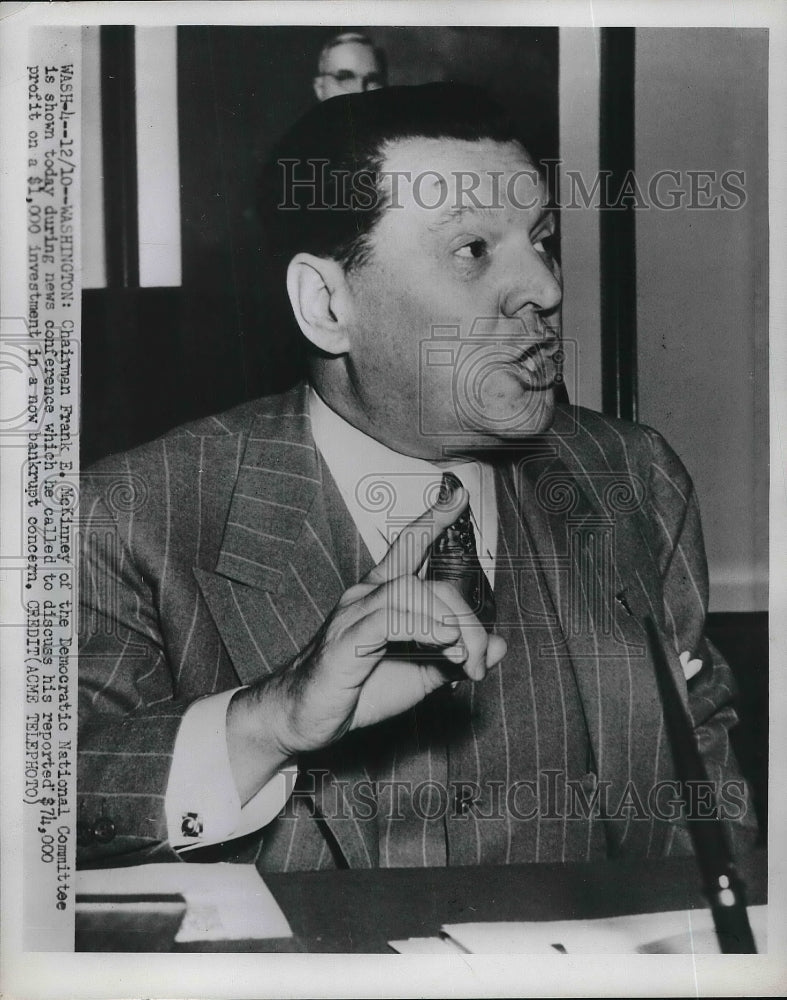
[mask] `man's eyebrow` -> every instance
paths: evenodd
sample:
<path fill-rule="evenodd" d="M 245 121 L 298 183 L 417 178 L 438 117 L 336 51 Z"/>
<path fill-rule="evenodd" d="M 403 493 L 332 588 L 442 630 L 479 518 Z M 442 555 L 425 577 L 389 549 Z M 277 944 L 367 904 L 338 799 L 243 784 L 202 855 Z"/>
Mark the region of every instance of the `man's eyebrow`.
<path fill-rule="evenodd" d="M 446 210 L 432 223 L 426 227 L 431 231 L 439 232 L 450 225 L 463 222 L 466 216 L 486 217 L 489 221 L 500 217 L 500 212 L 505 210 L 500 206 L 496 207 L 488 206 L 463 205 L 461 206 L 454 206 Z M 546 223 L 554 225 L 555 221 L 554 209 L 547 204 L 541 206 L 539 213 L 530 227 L 532 231 Z"/>
<path fill-rule="evenodd" d="M 488 206 L 462 205 L 452 207 L 442 212 L 440 216 L 426 228 L 432 231 L 439 231 L 448 226 L 462 221 L 466 215 L 485 217 L 491 219 L 498 217 L 502 207 L 495 208 Z"/>

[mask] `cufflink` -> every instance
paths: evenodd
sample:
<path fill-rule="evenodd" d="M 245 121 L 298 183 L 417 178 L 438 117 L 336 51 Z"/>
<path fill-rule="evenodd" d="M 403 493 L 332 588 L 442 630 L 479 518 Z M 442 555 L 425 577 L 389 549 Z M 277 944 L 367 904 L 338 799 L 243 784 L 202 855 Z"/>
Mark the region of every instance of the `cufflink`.
<path fill-rule="evenodd" d="M 196 838 L 202 835 L 203 829 L 203 823 L 199 813 L 189 812 L 182 815 L 181 834 L 185 837 Z"/>
<path fill-rule="evenodd" d="M 105 844 L 110 842 L 114 839 L 116 832 L 116 828 L 114 823 L 109 817 L 102 815 L 97 819 L 93 828 L 93 838 L 99 843 Z"/>

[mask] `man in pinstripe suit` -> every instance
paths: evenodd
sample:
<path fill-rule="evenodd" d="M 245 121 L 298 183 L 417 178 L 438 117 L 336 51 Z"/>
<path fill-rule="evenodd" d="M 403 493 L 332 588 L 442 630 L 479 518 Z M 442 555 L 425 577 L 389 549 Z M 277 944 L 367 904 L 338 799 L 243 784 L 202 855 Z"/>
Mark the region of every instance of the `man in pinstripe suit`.
<path fill-rule="evenodd" d="M 156 442 L 100 463 L 86 475 L 80 508 L 85 527 L 80 705 L 79 840 L 84 862 L 126 853 L 141 861 L 196 855 L 255 861 L 261 870 L 578 860 L 626 854 L 660 855 L 689 849 L 654 674 L 644 643 L 643 616 L 658 621 L 693 718 L 716 796 L 739 845 L 753 838 L 753 814 L 730 751 L 728 731 L 735 721 L 729 668 L 703 638 L 707 578 L 696 497 L 683 465 L 656 432 L 556 402 L 561 289 L 558 269 L 547 247 L 555 225 L 543 182 L 500 109 L 474 88 L 434 84 L 338 98 L 314 109 L 287 135 L 262 184 L 269 271 L 280 278 L 308 348 L 308 380 L 281 396 L 263 399 L 174 431 Z M 494 631 L 487 631 L 454 585 L 423 576 L 432 543 L 469 508 L 481 565 L 497 603 Z M 447 470 L 462 486 L 434 498 Z"/>

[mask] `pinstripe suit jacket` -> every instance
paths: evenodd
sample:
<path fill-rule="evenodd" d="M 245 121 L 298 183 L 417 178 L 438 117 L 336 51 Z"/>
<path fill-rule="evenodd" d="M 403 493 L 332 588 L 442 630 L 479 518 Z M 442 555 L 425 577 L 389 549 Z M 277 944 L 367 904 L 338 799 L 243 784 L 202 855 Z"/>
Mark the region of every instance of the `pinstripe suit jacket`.
<path fill-rule="evenodd" d="M 82 863 L 124 853 L 143 860 L 171 859 L 163 807 L 174 742 L 184 710 L 199 696 L 252 682 L 285 663 L 311 638 L 347 586 L 358 580 L 371 561 L 346 511 L 334 495 L 310 433 L 306 389 L 301 386 L 281 396 L 266 398 L 176 430 L 151 444 L 101 462 L 85 474 L 80 501 L 82 535 L 79 782 L 80 819 L 109 815 L 116 828 L 114 840 L 81 849 Z M 572 671 L 593 771 L 620 799 L 633 780 L 641 790 L 673 774 L 652 667 L 643 645 L 642 615 L 653 614 L 674 653 L 672 668 L 685 693 L 712 779 L 738 780 L 727 731 L 736 722 L 730 669 L 703 638 L 707 577 L 697 503 L 689 476 L 657 432 L 578 408 L 560 407 L 550 432 L 495 457 L 500 515 L 507 501 L 515 524 L 528 527 L 527 571 L 538 573 L 553 616 L 561 662 Z M 341 817 L 335 811 L 349 780 L 369 778 L 363 734 L 351 734 L 343 743 L 300 763 L 324 771 L 309 797 L 295 801 L 291 816 L 267 828 L 262 853 L 258 834 L 233 843 L 224 856 L 279 870 L 332 866 L 338 851 L 351 866 L 373 866 L 382 862 L 375 822 L 363 822 L 356 802 L 346 800 Z M 605 822 L 606 851 L 659 854 L 687 848 L 681 824 Z M 484 779 L 510 778 L 518 758 L 510 734 L 490 758 Z M 507 850 L 494 860 L 569 860 L 591 855 L 575 847 L 556 852 L 512 853 L 510 830 Z M 704 658 L 706 667 L 687 692 L 677 653 L 685 649 Z M 500 695 L 487 700 L 504 724 L 508 696 L 492 674 L 483 684 L 499 684 Z M 753 809 L 734 831 L 740 846 L 753 838 Z M 535 741 L 571 740 L 571 732 L 551 733 L 545 718 Z M 498 670 L 503 680 L 521 668 L 507 656 Z M 510 549 L 512 532 L 500 540 Z M 571 842 L 591 844 L 590 835 Z"/>

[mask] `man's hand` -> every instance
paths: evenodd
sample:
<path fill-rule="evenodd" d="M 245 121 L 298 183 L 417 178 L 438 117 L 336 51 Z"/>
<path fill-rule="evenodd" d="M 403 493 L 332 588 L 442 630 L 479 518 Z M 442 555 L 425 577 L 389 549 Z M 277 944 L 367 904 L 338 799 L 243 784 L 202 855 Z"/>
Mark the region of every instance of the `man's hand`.
<path fill-rule="evenodd" d="M 227 713 L 227 734 L 231 765 L 242 800 L 247 801 L 284 763 L 300 753 L 330 745 L 352 729 L 370 725 L 406 711 L 448 681 L 455 680 L 458 667 L 471 680 L 478 681 L 505 655 L 506 645 L 502 637 L 487 633 L 453 585 L 443 582 L 423 582 L 416 577 L 434 541 L 459 516 L 469 500 L 464 489 L 444 504 L 436 504 L 402 531 L 382 561 L 359 583 L 346 591 L 318 633 L 286 669 L 235 694 Z M 423 650 L 423 658 L 400 654 L 403 649 L 414 649 Z"/>

